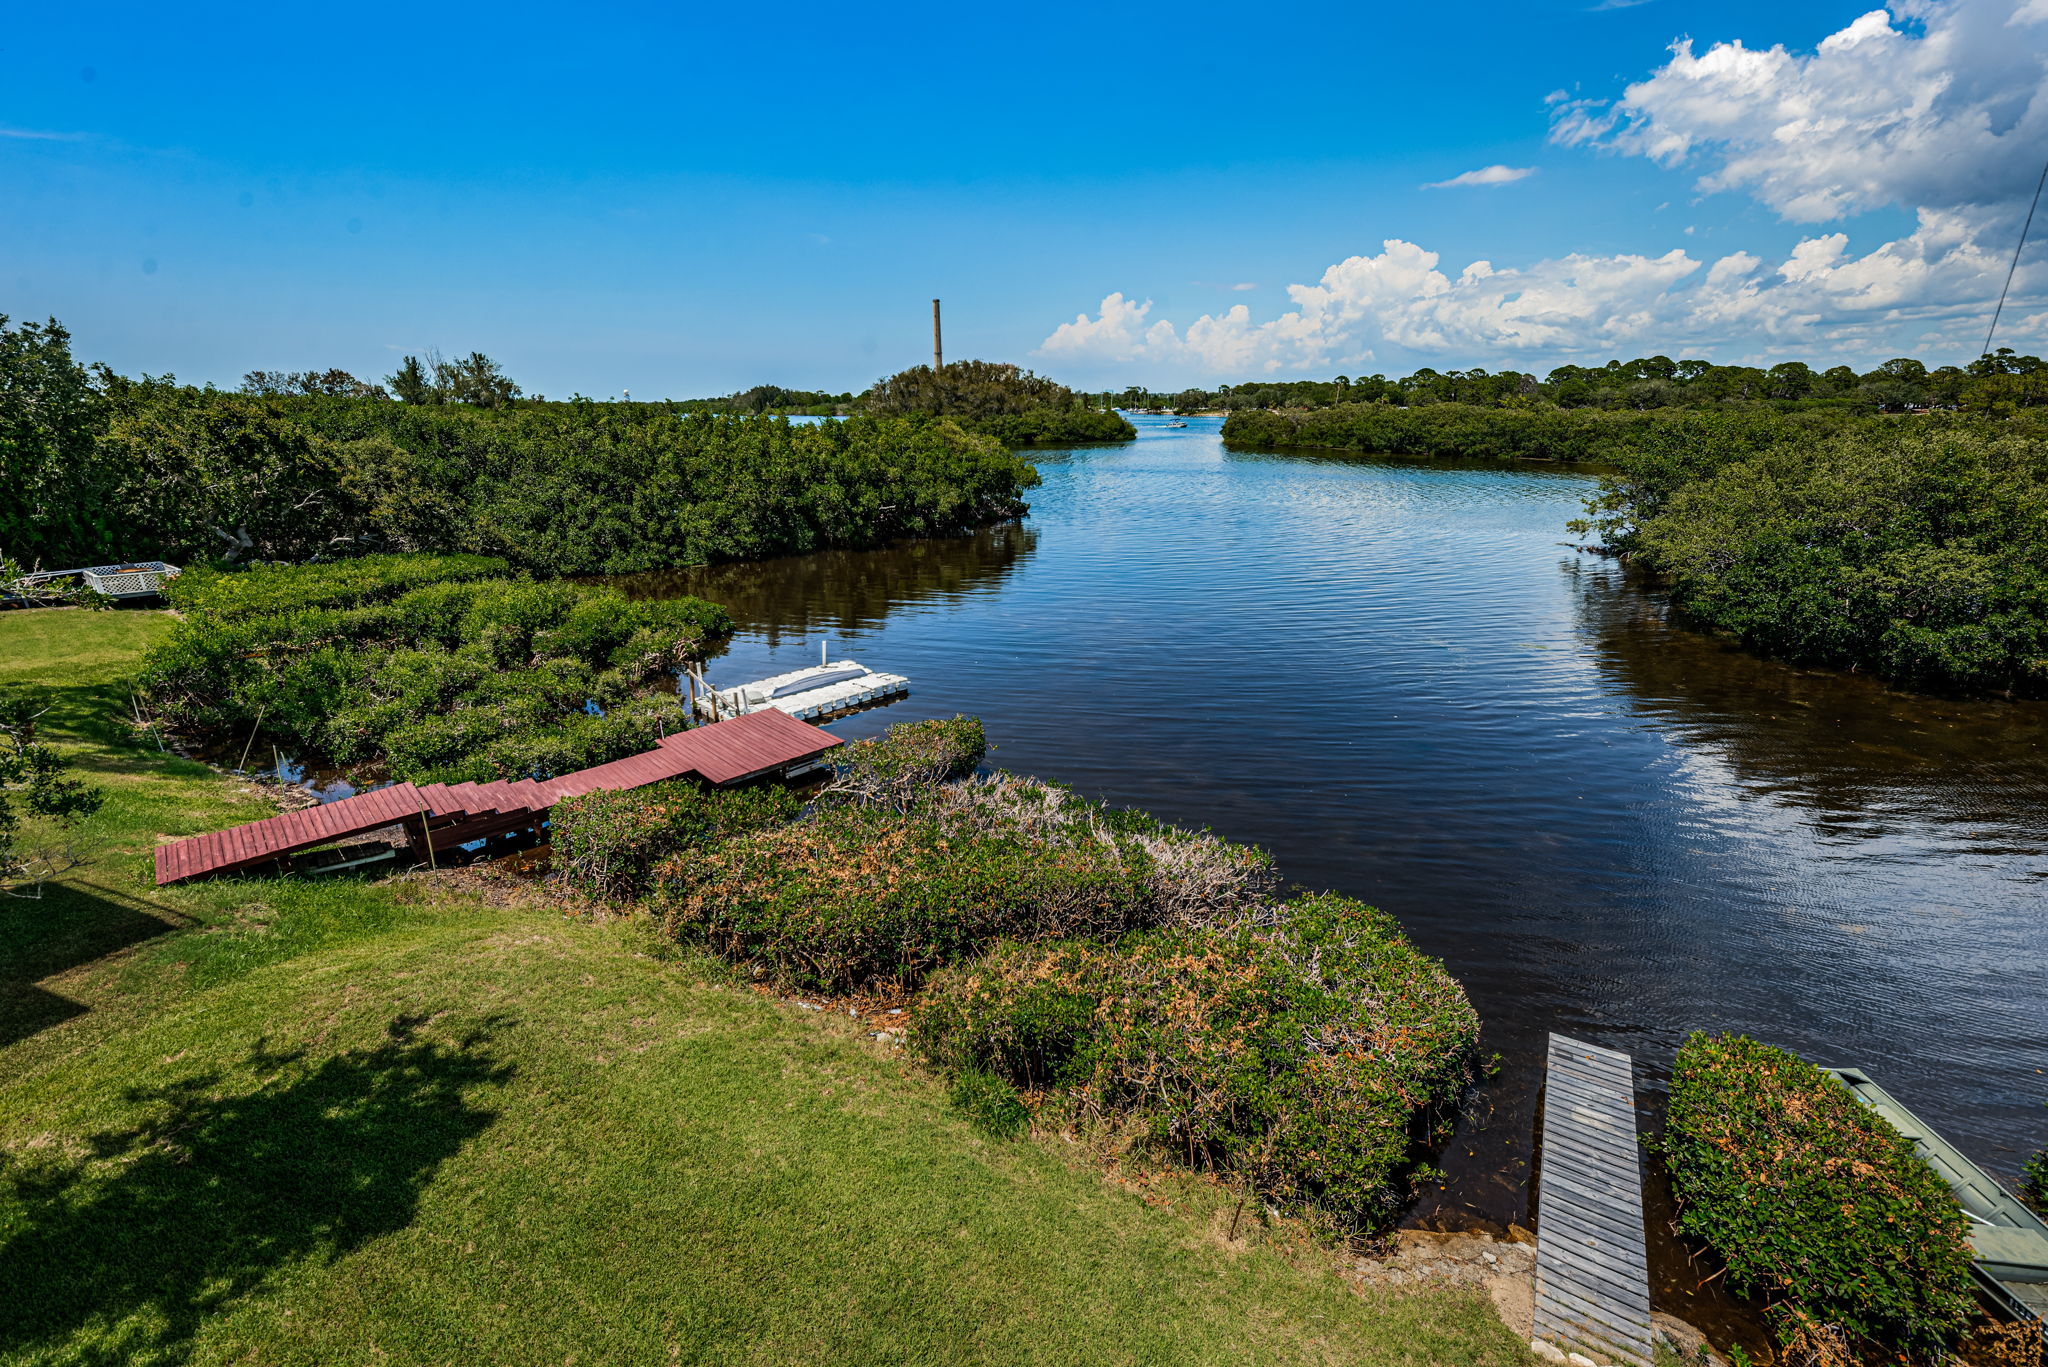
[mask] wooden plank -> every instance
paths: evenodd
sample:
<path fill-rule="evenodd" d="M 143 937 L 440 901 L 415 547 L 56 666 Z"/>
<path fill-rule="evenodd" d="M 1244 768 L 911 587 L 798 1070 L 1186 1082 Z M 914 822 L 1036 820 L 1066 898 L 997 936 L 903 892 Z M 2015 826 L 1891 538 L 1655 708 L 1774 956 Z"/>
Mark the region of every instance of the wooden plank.
<path fill-rule="evenodd" d="M 1601 1236 L 1623 1247 L 1641 1251 L 1645 1244 L 1642 1222 L 1613 1212 L 1596 1198 L 1588 1198 L 1559 1184 L 1549 1191 L 1542 1213 L 1563 1237 Z"/>
<path fill-rule="evenodd" d="M 1567 1288 L 1545 1285 L 1536 1290 L 1538 1312 L 1568 1323 L 1598 1327 L 1609 1340 L 1647 1353 L 1652 1341 L 1636 1326 L 1626 1322 L 1629 1318 L 1577 1295 Z"/>
<path fill-rule="evenodd" d="M 1541 1172 L 1556 1171 L 1586 1189 L 1631 1206 L 1640 1206 L 1638 1193 L 1630 1186 L 1626 1177 L 1616 1171 L 1615 1155 L 1591 1153 L 1575 1145 L 1560 1142 L 1553 1136 L 1548 1136 L 1541 1162 Z"/>
<path fill-rule="evenodd" d="M 1591 1064 L 1568 1055 L 1551 1054 L 1548 1068 L 1563 1078 L 1576 1078 L 1582 1082 L 1592 1082 L 1598 1086 L 1620 1086 L 1622 1079 L 1631 1076 L 1625 1068 L 1611 1068 L 1606 1064 Z"/>
<path fill-rule="evenodd" d="M 1563 1112 L 1581 1112 L 1610 1123 L 1633 1123 L 1634 1109 L 1621 1103 L 1614 1097 L 1612 1089 L 1602 1091 L 1583 1081 L 1564 1080 L 1547 1085 L 1552 1098 L 1547 1104 Z"/>
<path fill-rule="evenodd" d="M 1581 1302 L 1563 1303 L 1545 1295 L 1537 1300 L 1536 1337 L 1549 1340 L 1567 1349 L 1583 1352 L 1601 1361 L 1648 1365 L 1655 1351 L 1650 1342 L 1635 1337 L 1631 1331 L 1616 1327 L 1609 1321 L 1584 1311 Z"/>
<path fill-rule="evenodd" d="M 1607 1325 L 1613 1336 L 1647 1348 L 1654 1337 L 1645 1327 L 1647 1318 L 1637 1324 L 1633 1313 L 1589 1299 L 1576 1288 L 1558 1285 L 1554 1278 L 1538 1285 L 1536 1292 L 1538 1309 L 1568 1320 L 1590 1320 Z"/>
<path fill-rule="evenodd" d="M 1558 1060 L 1551 1069 L 1547 1079 L 1582 1086 L 1605 1093 L 1621 1090 L 1623 1075 L 1603 1069 L 1591 1069 L 1575 1065 L 1567 1060 Z"/>
<path fill-rule="evenodd" d="M 1591 1114 L 1617 1121 L 1633 1120 L 1633 1107 L 1617 1097 L 1618 1086 L 1610 1084 L 1596 1084 L 1582 1079 L 1559 1078 L 1546 1080 L 1547 1091 L 1563 1109 L 1585 1111 Z"/>
<path fill-rule="evenodd" d="M 1551 1231 L 1564 1243 L 1582 1242 L 1589 1238 L 1604 1240 L 1621 1253 L 1639 1257 L 1645 1250 L 1644 1239 L 1627 1224 L 1589 1212 L 1572 1198 L 1553 1192 L 1553 1199 L 1543 1212 L 1543 1218 L 1551 1222 Z"/>
<path fill-rule="evenodd" d="M 1633 1283 L 1634 1271 L 1642 1261 L 1642 1250 L 1588 1232 L 1568 1232 L 1564 1235 L 1552 1230 L 1549 1241 L 1557 1245 L 1552 1252 L 1578 1269 L 1582 1276 L 1614 1282 L 1612 1298 L 1626 1306 L 1649 1302 L 1649 1289 L 1640 1283 Z"/>
<path fill-rule="evenodd" d="M 1617 1313 L 1603 1306 L 1595 1306 L 1585 1298 L 1551 1287 L 1537 1287 L 1536 1292 L 1536 1313 L 1540 1319 L 1546 1318 L 1597 1330 L 1605 1338 L 1648 1358 L 1651 1341 L 1637 1326 L 1625 1322 L 1633 1317 Z"/>
<path fill-rule="evenodd" d="M 1546 1076 L 1546 1086 L 1551 1089 L 1565 1092 L 1585 1098 L 1599 1105 L 1612 1105 L 1620 1110 L 1633 1110 L 1632 1105 L 1624 1100 L 1619 1094 L 1621 1084 L 1612 1079 L 1591 1077 L 1560 1069 Z"/>
<path fill-rule="evenodd" d="M 1639 1310 L 1647 1315 L 1648 1303 L 1647 1288 L 1628 1284 L 1633 1271 L 1629 1264 L 1640 1260 L 1620 1257 L 1595 1242 L 1590 1248 L 1568 1240 L 1555 1240 L 1549 1254 L 1550 1266 L 1560 1284 L 1617 1313 Z"/>
<path fill-rule="evenodd" d="M 1592 1185 L 1562 1163 L 1546 1162 L 1539 1174 L 1539 1201 L 1544 1194 L 1555 1194 L 1575 1202 L 1611 1222 L 1624 1227 L 1632 1224 L 1640 1214 L 1639 1207 L 1628 1206 L 1617 1201 L 1612 1183 Z"/>
<path fill-rule="evenodd" d="M 1636 1235 L 1642 1228 L 1642 1213 L 1639 1205 L 1615 1201 L 1611 1187 L 1605 1190 L 1590 1187 L 1570 1173 L 1546 1163 L 1539 1176 L 1539 1200 L 1547 1194 L 1584 1211 L 1585 1217 L 1611 1229 L 1618 1234 Z"/>
<path fill-rule="evenodd" d="M 1625 1053 L 1552 1033 L 1549 1040 L 1548 1051 L 1553 1057 L 1562 1057 L 1594 1065 L 1604 1065 L 1614 1069 L 1617 1075 L 1632 1075 L 1632 1057 Z"/>
<path fill-rule="evenodd" d="M 1590 1134 L 1582 1129 L 1551 1126 L 1546 1128 L 1546 1152 L 1573 1158 L 1591 1170 L 1615 1176 L 1617 1170 L 1632 1161 L 1631 1149 L 1611 1135 Z M 1624 1178 L 1619 1184 L 1626 1190 L 1626 1182 Z"/>
<path fill-rule="evenodd" d="M 1626 1073 L 1619 1069 L 1611 1069 L 1605 1066 L 1588 1066 L 1582 1062 L 1566 1057 L 1552 1056 L 1548 1070 L 1561 1079 L 1578 1082 L 1602 1088 L 1620 1088 Z"/>

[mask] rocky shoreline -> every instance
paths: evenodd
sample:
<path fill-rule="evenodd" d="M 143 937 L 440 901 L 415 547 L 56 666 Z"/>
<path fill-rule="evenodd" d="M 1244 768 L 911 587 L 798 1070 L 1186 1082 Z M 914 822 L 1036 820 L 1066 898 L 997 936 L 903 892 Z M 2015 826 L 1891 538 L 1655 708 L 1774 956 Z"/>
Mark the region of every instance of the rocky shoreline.
<path fill-rule="evenodd" d="M 1384 1251 L 1350 1258 L 1346 1271 L 1362 1286 L 1400 1290 L 1450 1286 L 1484 1290 L 1504 1322 L 1542 1358 L 1573 1367 L 1610 1367 L 1604 1363 L 1533 1337 L 1536 1249 L 1533 1235 L 1517 1227 L 1504 1239 L 1480 1233 L 1400 1230 L 1392 1234 Z M 1652 1331 L 1658 1348 L 1668 1349 L 1678 1362 L 1696 1367 L 1728 1367 L 1699 1330 L 1674 1316 L 1658 1312 L 1652 1314 Z"/>

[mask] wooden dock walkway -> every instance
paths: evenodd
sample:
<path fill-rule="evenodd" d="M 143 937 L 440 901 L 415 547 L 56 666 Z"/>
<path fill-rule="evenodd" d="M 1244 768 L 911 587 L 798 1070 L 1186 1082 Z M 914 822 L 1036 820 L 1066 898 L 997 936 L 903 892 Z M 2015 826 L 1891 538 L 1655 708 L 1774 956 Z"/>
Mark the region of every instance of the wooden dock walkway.
<path fill-rule="evenodd" d="M 662 737 L 652 750 L 558 777 L 497 782 L 416 785 L 405 783 L 156 847 L 156 883 L 166 885 L 205 875 L 255 870 L 342 839 L 401 825 L 422 863 L 469 842 L 540 827 L 558 800 L 599 790 L 628 790 L 671 779 L 693 777 L 713 786 L 726 786 L 809 763 L 840 744 L 840 740 L 777 709 L 691 728 Z"/>
<path fill-rule="evenodd" d="M 1638 1143 L 1633 1102 L 1632 1062 L 1628 1055 L 1551 1034 L 1549 1042 L 1538 1176 L 1535 1338 L 1567 1353 L 1578 1352 L 1598 1363 L 1651 1367 L 1653 1354 Z"/>

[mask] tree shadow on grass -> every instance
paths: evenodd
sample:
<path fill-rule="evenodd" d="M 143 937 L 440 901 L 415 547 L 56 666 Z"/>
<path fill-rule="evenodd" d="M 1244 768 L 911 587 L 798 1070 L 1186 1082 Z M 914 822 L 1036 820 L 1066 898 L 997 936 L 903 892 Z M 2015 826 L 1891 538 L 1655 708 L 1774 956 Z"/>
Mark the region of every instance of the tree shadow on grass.
<path fill-rule="evenodd" d="M 229 1310 L 297 1265 L 335 1260 L 366 1241 L 410 1225 L 421 1193 L 441 1163 L 489 1126 L 496 1114 L 477 1100 L 510 1080 L 514 1069 L 494 1057 L 491 1040 L 514 1022 L 498 1016 L 441 1039 L 428 1038 L 426 1016 L 400 1015 L 376 1046 L 310 1062 L 303 1052 L 271 1053 L 260 1041 L 241 1065 L 127 1096 L 146 1110 L 133 1128 L 94 1135 L 68 1154 L 30 1147 L 0 1155 L 0 1356 L 94 1364 L 183 1362 L 204 1319 Z"/>
<path fill-rule="evenodd" d="M 86 1006 L 36 985 L 38 981 L 104 958 L 143 941 L 194 923 L 192 917 L 95 883 L 67 882 L 47 884 L 40 898 L 0 897 L 0 1049 L 87 1010 Z"/>

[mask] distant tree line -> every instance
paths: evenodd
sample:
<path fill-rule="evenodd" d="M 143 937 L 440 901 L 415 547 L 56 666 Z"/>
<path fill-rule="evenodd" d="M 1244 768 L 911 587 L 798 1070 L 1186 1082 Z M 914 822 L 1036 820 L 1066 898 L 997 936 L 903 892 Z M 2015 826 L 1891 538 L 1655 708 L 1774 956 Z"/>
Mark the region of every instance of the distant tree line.
<path fill-rule="evenodd" d="M 1636 450 L 1676 422 L 1699 411 L 1687 409 L 1623 410 L 1501 407 L 1449 402 L 1406 406 L 1372 403 L 1311 408 L 1243 409 L 1230 411 L 1221 433 L 1234 447 L 1304 447 L 1398 455 L 1611 463 Z M 1815 435 L 1881 420 L 1838 408 L 1777 410 L 1766 407 L 1715 410 L 1726 433 L 1750 428 Z"/>
<path fill-rule="evenodd" d="M 1930 367 L 1912 358 L 1895 358 L 1863 373 L 1843 364 L 1817 371 L 1805 362 L 1789 361 L 1765 368 L 1654 356 L 1596 366 L 1561 365 L 1544 376 L 1514 371 L 1421 369 L 1401 378 L 1336 376 L 1333 380 L 1259 381 L 1210 389 L 1155 392 L 1136 386 L 1094 397 L 1127 409 L 1158 409 L 1182 412 L 1253 409 L 1324 408 L 1360 403 L 1405 406 L 1450 403 L 1492 407 L 1633 410 L 1730 407 L 1838 408 L 1867 413 L 1897 413 L 1930 408 L 2000 415 L 2048 405 L 2048 361 L 2002 348 L 1963 366 Z"/>
<path fill-rule="evenodd" d="M 400 400 L 412 404 L 462 403 L 487 408 L 503 408 L 522 395 L 521 387 L 505 375 L 499 363 L 478 351 L 451 362 L 430 351 L 425 360 L 411 355 L 404 356 L 397 371 L 381 385 L 363 381 L 344 370 L 289 372 L 273 370 L 254 370 L 245 374 L 240 392 L 258 397 L 318 396 Z"/>
<path fill-rule="evenodd" d="M 843 415 L 849 412 L 857 397 L 852 392 L 834 393 L 822 391 L 790 389 L 770 384 L 762 384 L 724 397 L 681 401 L 686 410 L 730 413 L 823 416 Z"/>
<path fill-rule="evenodd" d="M 919 415 L 951 418 L 964 427 L 1012 444 L 1133 439 L 1136 430 L 1102 403 L 1013 364 L 970 360 L 946 364 L 939 372 L 922 365 L 882 379 L 862 393 L 804 390 L 763 383 L 729 395 L 631 405 L 644 411 L 783 416 Z M 430 352 L 424 358 L 407 355 L 381 385 L 361 380 L 344 370 L 290 372 L 262 369 L 246 373 L 241 393 L 272 398 L 316 396 L 396 400 L 411 405 L 455 405 L 491 409 L 509 408 L 526 395 L 495 360 L 478 351 L 452 361 Z"/>
<path fill-rule="evenodd" d="M 169 377 L 131 379 L 77 362 L 58 323 L 11 326 L 0 317 L 0 556 L 26 566 L 67 567 L 127 559 L 299 561 L 387 550 L 496 554 L 519 568 L 552 575 L 621 572 L 878 544 L 900 538 L 952 534 L 1021 515 L 1037 472 L 994 440 L 935 416 L 863 417 L 803 426 L 775 418 L 690 412 L 678 405 L 525 399 L 489 358 L 401 366 L 381 398 L 340 372 L 252 376 L 246 393 L 179 385 Z M 413 377 L 428 385 L 423 397 L 405 398 Z"/>

